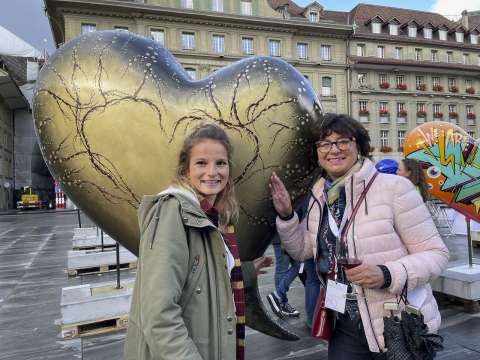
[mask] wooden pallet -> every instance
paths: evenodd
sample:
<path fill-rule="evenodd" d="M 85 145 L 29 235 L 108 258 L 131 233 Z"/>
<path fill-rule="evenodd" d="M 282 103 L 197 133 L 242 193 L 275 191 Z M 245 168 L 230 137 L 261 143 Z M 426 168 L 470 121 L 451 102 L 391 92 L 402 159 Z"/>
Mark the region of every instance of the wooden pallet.
<path fill-rule="evenodd" d="M 98 274 L 116 271 L 116 264 L 111 264 L 109 265 L 101 265 L 92 267 L 84 268 L 77 268 L 67 269 L 66 271 L 69 277 L 74 277 L 82 275 Z M 120 270 L 124 270 L 133 269 L 137 267 L 137 261 L 126 263 L 120 263 Z"/>
<path fill-rule="evenodd" d="M 88 321 L 78 323 L 74 324 L 62 325 L 61 330 L 61 334 L 62 338 L 68 340 L 86 336 L 92 336 L 105 333 L 122 330 L 127 328 L 128 322 L 128 314 L 117 317 Z"/>

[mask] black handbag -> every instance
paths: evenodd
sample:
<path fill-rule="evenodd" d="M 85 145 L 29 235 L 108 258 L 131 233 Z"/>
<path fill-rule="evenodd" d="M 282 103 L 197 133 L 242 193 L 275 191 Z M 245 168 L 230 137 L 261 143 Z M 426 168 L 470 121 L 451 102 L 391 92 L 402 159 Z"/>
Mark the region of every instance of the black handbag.
<path fill-rule="evenodd" d="M 440 335 L 428 333 L 428 329 L 424 322 L 423 316 L 419 310 L 409 304 L 407 298 L 408 276 L 400 298 L 396 304 L 398 306 L 403 301 L 406 309 L 401 311 L 401 317 L 394 316 L 393 312 L 394 308 L 390 308 L 391 312 L 390 316 L 384 318 L 384 335 L 385 345 L 387 349 L 386 356 L 386 360 L 430 360 L 435 358 L 436 353 L 443 350 L 443 339 Z"/>

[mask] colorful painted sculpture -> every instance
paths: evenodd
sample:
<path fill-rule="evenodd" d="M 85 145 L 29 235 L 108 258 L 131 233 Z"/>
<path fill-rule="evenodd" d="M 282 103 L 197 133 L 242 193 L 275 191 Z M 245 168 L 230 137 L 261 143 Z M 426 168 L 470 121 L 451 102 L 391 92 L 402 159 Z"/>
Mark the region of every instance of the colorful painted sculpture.
<path fill-rule="evenodd" d="M 106 31 L 86 34 L 62 46 L 41 70 L 34 99 L 34 119 L 42 153 L 51 172 L 71 199 L 106 232 L 134 253 L 138 253 L 139 234 L 136 213 L 142 195 L 158 193 L 171 182 L 179 148 L 188 129 L 200 122 L 213 121 L 225 128 L 233 141 L 236 191 L 241 205 L 241 218 L 237 228 L 241 260 L 251 260 L 263 254 L 271 239 L 275 214 L 271 205 L 267 183 L 273 169 L 281 174 L 294 197 L 301 195 L 305 188 L 301 179 L 307 180 L 316 167 L 310 130 L 312 124 L 320 119 L 322 108 L 308 81 L 290 65 L 280 59 L 265 57 L 251 57 L 222 68 L 203 80 L 192 81 L 178 62 L 167 50 L 152 41 L 125 31 Z M 258 305 L 258 291 L 254 283 L 248 292 L 253 298 L 246 321 L 251 326 L 278 337 L 295 338 L 280 328 L 262 327 L 267 320 Z"/>
<path fill-rule="evenodd" d="M 480 221 L 480 161 L 479 144 L 461 128 L 453 124 L 445 122 L 430 122 L 421 125 L 411 131 L 407 137 L 404 148 L 404 154 L 406 158 L 418 160 L 422 163 L 431 194 L 435 197 L 466 216 L 476 221 Z"/>

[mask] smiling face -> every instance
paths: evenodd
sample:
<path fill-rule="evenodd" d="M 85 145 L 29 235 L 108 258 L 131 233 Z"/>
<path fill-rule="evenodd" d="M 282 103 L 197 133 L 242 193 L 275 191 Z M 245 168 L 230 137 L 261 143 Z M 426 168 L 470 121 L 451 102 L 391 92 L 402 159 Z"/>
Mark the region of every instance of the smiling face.
<path fill-rule="evenodd" d="M 347 136 L 333 132 L 319 142 L 317 142 L 317 152 L 320 166 L 325 170 L 328 176 L 334 180 L 346 174 L 351 167 L 355 164 L 358 158 L 358 149 L 355 141 L 351 139 L 348 145 L 344 144 L 348 141 L 341 141 L 349 139 Z M 324 142 L 337 142 L 339 139 L 341 144 L 343 142 L 342 150 L 339 149 L 338 144 L 333 144 L 328 152 L 322 152 L 322 145 L 327 144 Z"/>
<path fill-rule="evenodd" d="M 211 204 L 214 204 L 217 196 L 225 187 L 229 178 L 230 172 L 227 149 L 218 141 L 206 139 L 193 146 L 190 151 L 190 156 L 187 175 L 191 186 L 195 190 L 201 195 L 205 197 Z"/>

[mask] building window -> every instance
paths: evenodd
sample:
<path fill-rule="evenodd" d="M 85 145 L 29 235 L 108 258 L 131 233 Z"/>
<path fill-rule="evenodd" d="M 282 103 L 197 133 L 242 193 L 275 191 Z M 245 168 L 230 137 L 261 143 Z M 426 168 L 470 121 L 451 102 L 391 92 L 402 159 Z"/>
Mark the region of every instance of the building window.
<path fill-rule="evenodd" d="M 466 112 L 467 114 L 472 113 L 474 113 L 473 106 L 472 104 L 466 104 Z"/>
<path fill-rule="evenodd" d="M 423 102 L 417 102 L 416 106 L 417 112 L 417 113 L 420 112 L 426 112 L 426 104 Z"/>
<path fill-rule="evenodd" d="M 433 62 L 437 62 L 438 60 L 438 51 L 436 50 L 431 50 L 431 61 Z"/>
<path fill-rule="evenodd" d="M 213 35 L 212 42 L 213 47 L 212 48 L 215 53 L 224 53 L 224 47 L 225 41 L 224 43 L 225 37 L 222 35 Z"/>
<path fill-rule="evenodd" d="M 422 49 L 416 48 L 415 51 L 415 60 L 417 61 L 421 61 L 422 59 Z"/>
<path fill-rule="evenodd" d="M 382 84 L 386 84 L 388 82 L 387 79 L 387 75 L 382 73 L 378 75 L 379 77 L 379 85 L 382 86 Z"/>
<path fill-rule="evenodd" d="M 379 102 L 379 109 L 381 114 L 387 112 L 388 110 L 388 102 Z"/>
<path fill-rule="evenodd" d="M 368 106 L 368 100 L 360 100 L 359 103 L 359 109 L 361 112 L 364 111 L 368 111 L 367 104 Z"/>
<path fill-rule="evenodd" d="M 417 27 L 413 25 L 410 25 L 408 28 L 408 36 L 411 37 L 416 37 L 417 35 Z"/>
<path fill-rule="evenodd" d="M 432 105 L 432 109 L 433 111 L 434 117 L 438 117 L 439 114 L 441 113 L 441 104 L 439 103 L 435 103 Z M 438 115 L 436 116 L 434 115 Z"/>
<path fill-rule="evenodd" d="M 450 91 L 454 88 L 456 88 L 456 78 L 448 78 L 448 88 Z"/>
<path fill-rule="evenodd" d="M 193 0 L 182 0 L 181 3 L 181 7 L 185 9 L 193 9 Z"/>
<path fill-rule="evenodd" d="M 365 56 L 365 44 L 357 44 L 357 56 Z"/>
<path fill-rule="evenodd" d="M 458 116 L 457 110 L 457 106 L 454 104 L 450 104 L 448 105 L 449 117 L 451 119 L 456 119 Z"/>
<path fill-rule="evenodd" d="M 196 80 L 196 69 L 192 68 L 185 68 L 185 70 L 187 74 L 192 80 Z"/>
<path fill-rule="evenodd" d="M 465 88 L 473 88 L 473 80 L 471 79 L 466 79 L 465 82 Z"/>
<path fill-rule="evenodd" d="M 403 75 L 396 75 L 396 83 L 397 87 L 402 87 L 404 83 L 405 79 L 405 76 Z"/>
<path fill-rule="evenodd" d="M 396 47 L 395 50 L 395 54 L 394 52 L 395 59 L 400 60 L 402 59 L 402 48 L 400 47 Z"/>
<path fill-rule="evenodd" d="M 223 0 L 212 0 L 212 11 L 221 12 L 223 11 Z"/>
<path fill-rule="evenodd" d="M 332 78 L 328 77 L 322 77 L 322 86 L 321 95 L 324 96 L 331 96 L 332 94 Z"/>
<path fill-rule="evenodd" d="M 182 34 L 182 45 L 183 49 L 195 49 L 195 35 L 194 33 L 184 32 Z"/>
<path fill-rule="evenodd" d="M 470 34 L 470 40 L 471 44 L 478 44 L 478 34 Z"/>
<path fill-rule="evenodd" d="M 81 26 L 81 34 L 87 34 L 85 33 L 95 32 L 96 30 L 96 24 L 90 24 L 82 23 Z"/>
<path fill-rule="evenodd" d="M 253 54 L 254 52 L 254 40 L 253 38 L 245 37 L 243 38 L 242 39 L 242 50 L 244 54 L 249 55 Z"/>
<path fill-rule="evenodd" d="M 241 1 L 241 14 L 244 15 L 252 15 L 252 2 L 250 1 Z"/>
<path fill-rule="evenodd" d="M 397 105 L 397 116 L 401 116 L 404 117 L 406 112 L 406 107 L 405 103 L 401 102 L 398 102 Z"/>
<path fill-rule="evenodd" d="M 329 45 L 321 45 L 320 52 L 320 56 L 321 60 L 327 60 L 327 61 L 331 60 L 331 46 Z"/>
<path fill-rule="evenodd" d="M 308 44 L 306 43 L 297 43 L 297 57 L 300 59 L 307 59 L 308 55 Z"/>
<path fill-rule="evenodd" d="M 377 49 L 377 57 L 380 58 L 384 58 L 385 56 L 385 47 L 383 46 L 378 46 Z"/>
<path fill-rule="evenodd" d="M 165 45 L 165 35 L 163 30 L 151 29 L 150 32 L 150 36 L 153 41 L 163 46 Z"/>
<path fill-rule="evenodd" d="M 432 39 L 432 29 L 430 28 L 424 28 L 423 30 L 424 34 L 424 38 L 427 39 Z"/>
<path fill-rule="evenodd" d="M 449 51 L 445 54 L 447 54 L 447 63 L 452 63 L 453 61 L 453 52 Z"/>
<path fill-rule="evenodd" d="M 270 56 L 274 56 L 278 57 L 281 56 L 280 49 L 280 44 L 281 46 L 280 40 L 269 40 L 269 46 Z"/>
<path fill-rule="evenodd" d="M 372 33 L 379 34 L 381 33 L 381 23 L 376 22 L 372 22 Z"/>
<path fill-rule="evenodd" d="M 463 63 L 464 65 L 468 65 L 469 63 L 469 54 L 463 54 L 462 59 L 463 59 Z"/>
<path fill-rule="evenodd" d="M 474 139 L 475 139 L 475 132 L 473 131 L 467 131 L 467 134 Z"/>
<path fill-rule="evenodd" d="M 406 132 L 406 130 L 398 130 L 397 135 L 398 133 L 398 151 L 403 151 L 403 147 L 405 142 Z"/>
<path fill-rule="evenodd" d="M 367 74 L 365 73 L 358 73 L 358 85 L 362 87 L 367 85 Z"/>
<path fill-rule="evenodd" d="M 432 83 L 433 87 L 440 86 L 440 77 L 432 77 Z"/>
<path fill-rule="evenodd" d="M 416 89 L 418 90 L 422 90 L 422 86 L 423 88 L 425 84 L 424 76 L 416 76 Z"/>
<path fill-rule="evenodd" d="M 389 24 L 389 31 L 390 35 L 398 35 L 398 31 L 399 25 L 397 24 Z"/>
<path fill-rule="evenodd" d="M 315 12 L 313 11 L 309 13 L 309 18 L 310 22 L 318 22 L 319 20 L 318 12 Z"/>
<path fill-rule="evenodd" d="M 380 130 L 380 147 L 387 147 L 389 144 L 389 131 L 387 130 Z"/>
<path fill-rule="evenodd" d="M 456 42 L 464 42 L 464 33 L 462 32 L 456 32 L 455 35 Z"/>
<path fill-rule="evenodd" d="M 439 40 L 446 41 L 447 39 L 447 30 L 438 30 L 439 38 Z"/>

